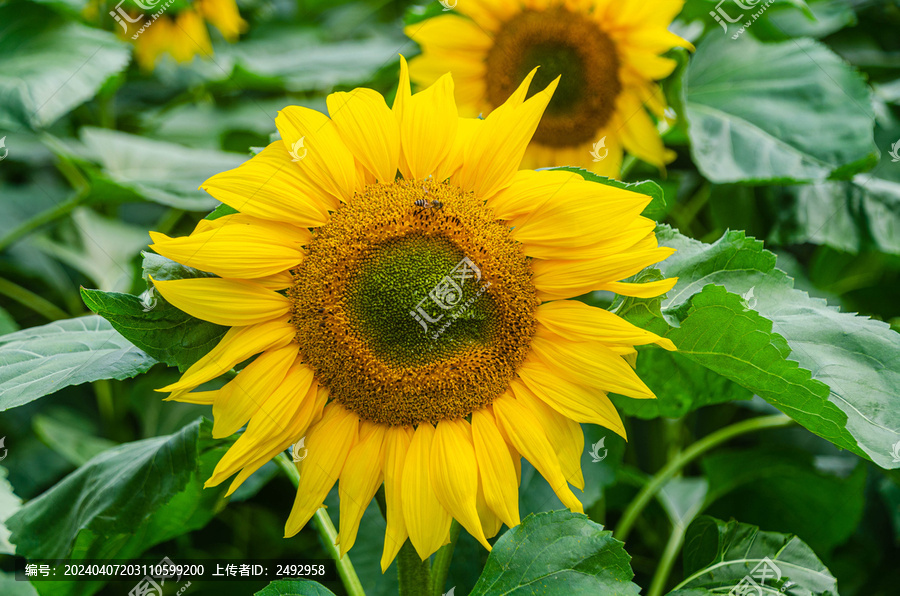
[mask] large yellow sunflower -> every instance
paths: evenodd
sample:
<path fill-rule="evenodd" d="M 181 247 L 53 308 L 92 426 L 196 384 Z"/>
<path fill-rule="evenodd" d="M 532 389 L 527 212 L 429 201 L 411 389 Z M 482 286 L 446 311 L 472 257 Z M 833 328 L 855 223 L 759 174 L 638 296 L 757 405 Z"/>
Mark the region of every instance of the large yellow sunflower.
<path fill-rule="evenodd" d="M 660 168 L 673 159 L 675 154 L 663 146 L 657 127 L 644 106 L 659 119 L 665 118 L 666 103 L 657 81 L 671 74 L 676 62 L 659 55 L 677 46 L 692 47 L 689 43 L 666 29 L 684 5 L 682 0 L 468 0 L 459 2 L 455 11 L 465 16 L 449 13 L 406 27 L 407 35 L 419 43 L 423 53 L 409 64 L 412 81 L 427 86 L 447 71 L 453 74 L 456 84 L 456 97 L 462 116 L 486 114 L 502 105 L 528 73 L 537 66 L 542 67 L 534 81 L 540 85 L 561 75 L 561 82 L 538 127 L 522 165 L 531 168 L 566 165 L 585 167 L 603 175 L 619 176 L 624 150 Z"/>
<path fill-rule="evenodd" d="M 362 514 L 383 481 L 387 506 L 383 569 L 388 567 L 407 537 L 423 560 L 447 542 L 452 517 L 486 547 L 502 525 L 518 525 L 519 457 L 528 458 L 569 509 L 582 511 L 569 483 L 581 489 L 582 422 L 602 425 L 624 436 L 623 424 L 605 393 L 611 391 L 639 398 L 654 397 L 626 361 L 637 345 L 654 343 L 673 350 L 671 342 L 629 324 L 609 312 L 567 299 L 599 289 L 631 296 L 656 296 L 673 287 L 674 279 L 644 285 L 620 282 L 672 253 L 656 245 L 653 222 L 639 216 L 649 197 L 585 181 L 574 173 L 517 171 L 523 154 L 557 83 L 525 100 L 533 72 L 504 104 L 484 120 L 459 118 L 449 74 L 413 96 L 404 60 L 399 90 L 392 108 L 372 89 L 335 93 L 326 100 L 330 117 L 303 107 L 287 107 L 275 119 L 282 138 L 236 169 L 212 177 L 201 187 L 240 213 L 201 222 L 189 237 L 171 238 L 153 232 L 153 248 L 162 255 L 220 277 L 152 282 L 168 303 L 198 318 L 231 327 L 219 344 L 166 390 L 174 400 L 212 405 L 215 437 L 225 437 L 248 425 L 206 483 L 215 486 L 237 473 L 231 492 L 270 459 L 304 436 L 308 455 L 299 465 L 300 483 L 285 535 L 295 534 L 311 519 L 338 478 L 340 501 L 339 545 L 342 555 L 353 546 Z M 230 382 L 215 392 L 194 389 L 256 355 Z"/>
<path fill-rule="evenodd" d="M 134 43 L 136 60 L 143 70 L 152 70 L 161 56 L 168 54 L 178 63 L 188 62 L 198 55 L 208 59 L 213 53 L 207 22 L 218 29 L 227 41 L 233 42 L 247 29 L 247 23 L 240 16 L 235 0 L 194 0 L 187 8 L 168 8 L 163 0 L 143 0 L 143 4 L 152 6 L 150 11 L 140 12 L 130 11 L 128 19 L 110 12 L 125 30 L 116 29 L 120 36 Z"/>

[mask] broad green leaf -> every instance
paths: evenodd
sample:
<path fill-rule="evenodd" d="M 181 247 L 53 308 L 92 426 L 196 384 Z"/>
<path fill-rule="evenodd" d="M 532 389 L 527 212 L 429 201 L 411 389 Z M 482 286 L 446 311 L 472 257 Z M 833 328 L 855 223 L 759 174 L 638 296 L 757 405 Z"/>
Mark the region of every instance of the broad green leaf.
<path fill-rule="evenodd" d="M 630 321 L 670 338 L 679 349 L 679 353 L 756 393 L 806 427 L 840 447 L 869 458 L 884 468 L 899 467 L 890 457 L 890 446 L 900 440 L 900 408 L 895 407 L 900 390 L 900 336 L 884 323 L 841 311 L 793 287 L 793 280 L 775 267 L 776 255 L 764 250 L 762 243 L 739 232 L 729 232 L 711 246 L 691 239 L 665 227 L 658 235 L 661 244 L 679 249 L 676 253 L 658 266 L 666 277 L 679 277 L 679 281 L 663 301 L 625 300 L 617 312 Z"/>
<path fill-rule="evenodd" d="M 0 572 L 0 592 L 5 596 L 37 596 L 37 593 L 30 582 L 17 581 L 14 574 L 10 573 Z"/>
<path fill-rule="evenodd" d="M 621 542 L 613 538 L 611 533 L 581 514 L 564 511 L 528 515 L 520 525 L 504 533 L 494 546 L 479 580 L 470 596 L 507 595 L 526 595 L 590 594 L 598 596 L 622 596 L 639 594 L 640 588 L 631 582 L 633 575 L 630 565 L 630 557 L 625 551 Z"/>
<path fill-rule="evenodd" d="M 876 139 L 882 154 L 879 164 L 872 172 L 854 176 L 850 181 L 826 182 L 811 185 L 787 187 L 777 198 L 776 225 L 771 235 L 781 244 L 793 244 L 810 243 L 828 245 L 843 251 L 857 253 L 872 249 L 891 254 L 900 254 L 900 170 L 892 159 L 891 152 L 897 143 L 895 153 L 900 154 L 900 122 L 893 121 L 889 126 L 876 128 Z"/>
<path fill-rule="evenodd" d="M 56 322 L 0 336 L 0 411 L 19 406 L 69 386 L 102 379 L 122 380 L 147 371 L 157 361 L 131 344 L 99 316 L 86 316 Z"/>
<path fill-rule="evenodd" d="M 810 37 L 819 39 L 846 27 L 854 26 L 858 21 L 852 5 L 848 0 L 811 0 L 808 4 L 809 11 L 815 16 L 812 20 L 802 11 L 783 3 L 775 2 L 752 27 L 753 36 L 762 39 L 781 40 L 789 38 Z"/>
<path fill-rule="evenodd" d="M 100 559 L 136 557 L 154 545 L 203 526 L 224 506 L 224 487 L 204 490 L 203 485 L 226 447 L 228 442 L 211 439 L 211 423 L 198 420 L 174 434 L 123 444 L 98 455 L 40 496 L 30 501 L 7 522 L 17 554 L 29 558 Z M 101 585 L 93 582 L 54 582 L 35 586 L 41 594 L 59 596 L 93 594 Z"/>
<path fill-rule="evenodd" d="M 125 290 L 131 286 L 133 275 L 132 259 L 148 244 L 149 237 L 145 229 L 113 219 L 104 217 L 87 208 L 78 208 L 71 213 L 72 221 L 77 232 L 77 241 L 60 242 L 52 239 L 48 236 L 42 236 L 36 239 L 35 244 L 38 248 L 83 273 L 104 290 Z"/>
<path fill-rule="evenodd" d="M 759 594 L 779 594 L 783 588 L 791 594 L 805 594 L 809 596 L 837 596 L 837 581 L 809 547 L 797 537 L 775 532 L 760 531 L 758 527 L 733 521 L 727 523 L 707 516 L 699 518 L 689 527 L 684 546 L 684 571 L 686 578 L 668 596 L 699 596 L 728 593 L 757 569 L 754 581 L 758 584 L 763 567 L 756 567 L 765 564 L 764 592 Z"/>
<path fill-rule="evenodd" d="M 255 596 L 333 596 L 333 592 L 318 583 L 306 580 L 279 580 L 272 582 L 262 590 L 255 592 Z"/>
<path fill-rule="evenodd" d="M 74 415 L 73 411 L 56 410 L 35 416 L 32 422 L 35 433 L 41 441 L 67 460 L 77 467 L 85 463 L 95 456 L 108 449 L 117 446 L 115 442 L 94 435 L 88 430 L 92 425 L 82 417 Z"/>
<path fill-rule="evenodd" d="M 124 293 L 107 292 L 82 288 L 82 297 L 88 308 L 107 319 L 124 337 L 158 360 L 184 370 L 212 349 L 227 331 L 227 327 L 199 320 L 170 305 L 152 289 L 142 298 Z M 144 277 L 167 280 L 209 276 L 210 274 L 185 266 L 164 257 L 150 253 L 144 253 Z"/>
<path fill-rule="evenodd" d="M 101 165 L 102 172 L 90 172 L 94 180 L 93 199 L 126 200 L 138 200 L 143 199 L 186 210 L 207 211 L 214 208 L 219 202 L 197 188 L 207 179 L 217 173 L 234 168 L 247 160 L 245 156 L 207 149 L 193 149 L 167 142 L 154 140 L 113 130 L 83 127 L 80 132 L 86 155 Z"/>
<path fill-rule="evenodd" d="M 124 69 L 130 61 L 130 50 L 128 44 L 118 39 L 113 34 L 75 22 L 67 22 L 50 10 L 30 3 L 14 2 L 0 7 L 0 128 L 16 129 L 23 125 L 38 129 L 47 127 L 76 107 L 93 97 L 107 79 Z"/>
<path fill-rule="evenodd" d="M 15 548 L 13 544 L 9 541 L 10 532 L 7 528 L 5 523 L 7 519 L 21 508 L 22 501 L 14 492 L 14 490 L 7 478 L 8 472 L 6 468 L 0 466 L 0 554 L 14 554 Z M 3 457 L 6 458 L 6 446 L 0 450 Z"/>
<path fill-rule="evenodd" d="M 847 177 L 874 163 L 876 149 L 873 139 L 874 116 L 869 90 L 861 76 L 823 45 L 808 39 L 794 40 L 776 44 L 763 44 L 744 34 L 738 41 L 725 37 L 711 36 L 699 46 L 687 70 L 685 85 L 687 114 L 692 154 L 699 170 L 710 180 L 718 183 L 741 182 L 771 183 L 820 181 L 833 176 Z"/>
<path fill-rule="evenodd" d="M 738 510 L 743 521 L 764 527 L 776 528 L 796 535 L 822 555 L 829 555 L 834 547 L 844 543 L 854 532 L 861 519 L 865 503 L 864 491 L 866 474 L 864 465 L 857 465 L 846 479 L 817 469 L 809 453 L 784 446 L 772 446 L 746 450 L 717 452 L 704 458 L 700 465 L 710 485 L 706 511 L 710 515 L 727 515 Z"/>
<path fill-rule="evenodd" d="M 10 314 L 4 309 L 0 307 L 0 335 L 7 334 L 19 330 L 19 326 Z"/>
<path fill-rule="evenodd" d="M 149 305 L 138 297 L 128 294 L 86 289 L 82 288 L 81 295 L 86 305 L 94 312 L 106 319 L 115 329 L 136 346 L 158 360 L 183 371 L 212 349 L 224 335 L 228 328 L 196 319 L 172 306 L 163 299 L 154 295 Z"/>
<path fill-rule="evenodd" d="M 369 79 L 380 69 L 397 63 L 398 55 L 406 45 L 413 47 L 408 39 L 385 33 L 366 39 L 324 43 L 315 35 L 292 28 L 267 31 L 265 35 L 244 42 L 234 47 L 231 52 L 237 65 L 238 80 L 262 78 L 280 86 L 289 91 L 328 90 L 337 85 L 356 85 Z"/>

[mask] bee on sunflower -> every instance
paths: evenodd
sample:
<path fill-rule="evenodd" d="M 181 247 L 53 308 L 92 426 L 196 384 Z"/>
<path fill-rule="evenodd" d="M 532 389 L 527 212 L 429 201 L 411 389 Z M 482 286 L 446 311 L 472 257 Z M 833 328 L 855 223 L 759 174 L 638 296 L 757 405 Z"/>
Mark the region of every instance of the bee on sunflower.
<path fill-rule="evenodd" d="M 135 57 L 142 70 L 152 71 L 162 55 L 168 54 L 178 63 L 190 62 L 195 56 L 210 57 L 213 51 L 207 23 L 215 27 L 227 41 L 234 42 L 247 28 L 247 23 L 241 18 L 235 0 L 195 0 L 191 3 L 180 0 L 131 0 L 134 4 L 122 6 L 122 1 L 109 13 L 118 25 L 116 32 L 121 38 L 131 41 L 135 47 Z M 96 6 L 91 6 L 91 11 L 96 12 Z"/>
<path fill-rule="evenodd" d="M 275 121 L 282 138 L 236 169 L 213 176 L 200 187 L 238 212 L 201 222 L 190 236 L 175 239 L 154 232 L 152 248 L 165 257 L 219 276 L 152 282 L 167 302 L 195 317 L 231 328 L 216 347 L 167 388 L 168 399 L 212 406 L 215 438 L 246 429 L 220 461 L 207 485 L 216 486 L 237 473 L 230 491 L 303 436 L 306 452 L 299 464 L 299 487 L 285 530 L 290 537 L 306 525 L 337 481 L 340 499 L 340 555 L 353 547 L 364 510 L 383 483 L 387 522 L 381 569 L 386 570 L 408 538 L 423 561 L 449 541 L 452 518 L 487 548 L 501 527 L 519 524 L 518 491 L 521 457 L 528 458 L 570 510 L 583 510 L 570 485 L 584 489 L 580 460 L 585 443 L 580 423 L 599 424 L 624 436 L 625 429 L 606 392 L 641 398 L 655 397 L 627 362 L 637 345 L 655 344 L 672 351 L 673 343 L 573 298 L 598 289 L 641 298 L 660 295 L 673 287 L 675 279 L 639 284 L 622 281 L 673 252 L 657 245 L 652 221 L 639 215 L 651 199 L 644 195 L 590 182 L 571 172 L 519 170 L 519 164 L 559 81 L 526 99 L 535 71 L 485 120 L 459 117 L 450 74 L 413 96 L 406 63 L 402 58 L 399 90 L 391 108 L 378 92 L 361 88 L 328 96 L 329 115 L 295 105 L 282 110 Z M 257 356 L 220 390 L 197 391 L 200 385 Z"/>
<path fill-rule="evenodd" d="M 456 97 L 462 116 L 486 114 L 504 104 L 526 75 L 537 66 L 542 66 L 535 80 L 540 86 L 561 75 L 561 82 L 539 125 L 523 161 L 523 167 L 580 166 L 605 176 L 618 177 L 625 151 L 661 169 L 676 156 L 664 146 L 652 115 L 661 120 L 665 118 L 666 103 L 658 82 L 673 72 L 676 62 L 660 55 L 676 47 L 694 48 L 667 28 L 683 6 L 682 0 L 469 0 L 457 4 L 456 10 L 406 27 L 406 34 L 420 45 L 423 53 L 410 62 L 411 81 L 423 86 L 431 85 L 443 72 L 452 72 L 456 85 Z"/>

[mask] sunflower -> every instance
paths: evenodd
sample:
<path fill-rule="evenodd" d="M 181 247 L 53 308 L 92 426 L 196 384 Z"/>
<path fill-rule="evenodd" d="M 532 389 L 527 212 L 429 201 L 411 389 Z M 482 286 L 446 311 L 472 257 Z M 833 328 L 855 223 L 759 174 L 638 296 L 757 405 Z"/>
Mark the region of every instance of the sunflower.
<path fill-rule="evenodd" d="M 581 166 L 607 176 L 619 176 L 624 150 L 662 169 L 675 155 L 664 147 L 657 128 L 647 109 L 659 119 L 665 119 L 666 102 L 657 81 L 670 75 L 677 63 L 659 55 L 677 46 L 692 47 L 689 43 L 666 29 L 682 8 L 684 0 L 468 0 L 455 7 L 464 16 L 446 14 L 406 27 L 406 34 L 420 44 L 423 53 L 409 64 L 412 82 L 428 86 L 444 72 L 451 72 L 456 82 L 456 97 L 462 116 L 484 115 L 503 105 L 526 75 L 537 66 L 542 66 L 535 80 L 539 85 L 561 75 L 561 82 L 539 125 L 523 161 L 523 167 L 533 168 L 564 165 Z"/>
<path fill-rule="evenodd" d="M 124 38 L 134 42 L 136 59 L 140 67 L 146 71 L 152 70 L 161 56 L 168 53 L 178 63 L 190 62 L 196 55 L 208 57 L 214 53 L 206 23 L 216 27 L 227 41 L 233 42 L 247 29 L 247 23 L 240 16 L 235 0 L 196 0 L 185 9 L 167 8 L 161 0 L 144 0 L 143 4 L 152 6 L 151 10 L 141 12 L 129 11 L 132 24 L 126 31 L 116 30 Z M 164 13 L 154 19 L 154 10 L 164 9 Z M 117 17 L 121 25 L 126 26 L 125 22 Z"/>
<path fill-rule="evenodd" d="M 387 521 L 382 568 L 387 569 L 407 537 L 423 560 L 448 542 L 452 517 L 486 547 L 502 526 L 519 524 L 518 493 L 521 456 L 533 463 L 569 509 L 583 510 L 569 484 L 583 490 L 580 460 L 584 441 L 579 422 L 599 424 L 625 436 L 623 424 L 605 393 L 611 391 L 638 398 L 654 397 L 627 362 L 638 345 L 653 343 L 674 350 L 670 341 L 633 326 L 607 311 L 568 299 L 598 289 L 647 298 L 668 291 L 675 280 L 638 284 L 621 281 L 673 252 L 657 246 L 653 222 L 640 216 L 649 197 L 583 180 L 576 173 L 517 170 L 557 82 L 526 100 L 532 72 L 509 100 L 484 120 L 459 118 L 449 73 L 423 92 L 411 95 L 406 61 L 401 61 L 401 84 L 391 109 L 377 92 L 362 88 L 328 96 L 329 115 L 295 105 L 282 110 L 275 121 L 282 138 L 236 169 L 213 176 L 200 187 L 238 212 L 201 222 L 190 236 L 177 239 L 151 232 L 157 253 L 218 276 L 153 282 L 166 301 L 196 318 L 231 327 L 219 344 L 167 388 L 168 399 L 212 406 L 215 438 L 246 428 L 217 466 L 207 485 L 215 486 L 237 473 L 228 494 L 264 464 L 304 436 L 307 455 L 299 464 L 300 485 L 285 530 L 289 537 L 304 527 L 339 479 L 341 556 L 353 546 L 363 512 L 383 482 Z M 254 359 L 218 391 L 194 390 L 256 355 Z"/>

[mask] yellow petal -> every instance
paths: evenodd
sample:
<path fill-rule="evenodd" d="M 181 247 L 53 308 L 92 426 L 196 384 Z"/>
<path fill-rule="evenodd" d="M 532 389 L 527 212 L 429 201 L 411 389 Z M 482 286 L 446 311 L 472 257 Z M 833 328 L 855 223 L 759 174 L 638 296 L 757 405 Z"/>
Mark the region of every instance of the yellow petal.
<path fill-rule="evenodd" d="M 177 308 L 199 319 L 227 326 L 241 326 L 257 324 L 284 316 L 289 312 L 291 304 L 288 298 L 249 281 L 217 278 L 197 278 L 166 281 L 151 279 L 154 286 L 167 301 Z"/>
<path fill-rule="evenodd" d="M 498 422 L 503 428 L 514 446 L 543 476 L 566 507 L 575 512 L 583 513 L 583 507 L 569 487 L 563 474 L 557 457 L 540 421 L 524 406 L 507 393 L 493 402 L 492 407 Z"/>
<path fill-rule="evenodd" d="M 304 256 L 300 245 L 304 239 L 301 235 L 291 240 L 278 236 L 278 229 L 264 225 L 249 225 L 240 224 L 223 226 L 206 232 L 194 233 L 186 237 L 174 238 L 155 232 L 149 232 L 154 242 L 150 247 L 163 256 L 183 264 L 224 277 L 252 279 L 276 274 L 296 266 Z"/>
<path fill-rule="evenodd" d="M 545 301 L 550 300 L 572 298 L 599 289 L 600 286 L 627 278 L 647 267 L 663 260 L 676 251 L 666 247 L 660 247 L 612 255 L 604 258 L 580 260 L 533 260 L 534 282 L 540 298 Z"/>
<path fill-rule="evenodd" d="M 537 334 L 532 341 L 532 348 L 538 359 L 557 371 L 558 375 L 578 384 L 599 389 L 606 392 L 613 392 L 640 399 L 652 399 L 656 397 L 634 371 L 620 356 L 598 342 L 573 342 L 551 334 Z"/>
<path fill-rule="evenodd" d="M 621 295 L 642 298 L 649 298 L 659 296 L 671 290 L 677 282 L 679 278 L 670 278 L 654 282 L 642 283 L 610 282 L 600 285 L 595 289 L 613 292 Z"/>
<path fill-rule="evenodd" d="M 384 548 L 381 560 L 381 567 L 383 574 L 387 569 L 408 537 L 401 501 L 401 484 L 406 457 L 414 433 L 411 427 L 397 426 L 388 428 L 385 438 L 384 480 L 387 524 L 386 526 Z"/>
<path fill-rule="evenodd" d="M 290 344 L 282 348 L 266 351 L 249 364 L 232 380 L 220 390 L 213 407 L 214 424 L 212 434 L 214 438 L 226 437 L 234 433 L 249 420 L 282 382 L 291 366 L 298 357 L 297 344 Z"/>
<path fill-rule="evenodd" d="M 484 535 L 477 508 L 478 470 L 476 455 L 472 442 L 468 423 L 463 420 L 442 420 L 437 424 L 431 454 L 431 467 L 430 471 L 433 488 L 441 505 L 474 537 L 490 551 L 491 547 Z"/>
<path fill-rule="evenodd" d="M 547 302 L 539 306 L 535 314 L 537 321 L 547 329 L 564 338 L 573 341 L 599 341 L 605 344 L 624 345 L 643 345 L 655 343 L 667 350 L 676 350 L 675 346 L 670 340 L 639 328 L 607 310 L 590 306 L 581 302 L 569 300 Z"/>
<path fill-rule="evenodd" d="M 212 475 L 204 486 L 215 486 L 267 452 L 275 449 L 276 454 L 282 451 L 298 439 L 303 428 L 296 430 L 298 426 L 303 426 L 305 416 L 307 422 L 311 418 L 312 404 L 315 400 L 315 394 L 310 391 L 314 383 L 314 371 L 303 363 L 296 359 L 282 381 L 269 395 L 265 396 L 260 408 L 251 418 L 246 429 L 218 463 Z M 304 416 L 304 410 L 310 411 Z"/>
<path fill-rule="evenodd" d="M 214 348 L 191 366 L 177 382 L 156 390 L 162 392 L 180 392 L 189 391 L 223 374 L 241 362 L 266 349 L 277 349 L 290 343 L 296 333 L 296 328 L 289 323 L 289 317 L 285 317 L 259 324 L 231 328 Z"/>
<path fill-rule="evenodd" d="M 421 422 L 416 429 L 408 451 L 401 480 L 401 496 L 403 513 L 410 539 L 415 549 L 423 561 L 440 548 L 448 537 L 452 517 L 440 504 L 433 488 L 430 471 L 431 450 L 435 431 L 433 426 L 427 422 Z"/>
<path fill-rule="evenodd" d="M 307 456 L 298 466 L 300 474 L 299 485 L 293 506 L 285 527 L 285 537 L 291 537 L 301 530 L 321 505 L 330 490 L 339 477 L 351 448 L 357 440 L 359 419 L 355 414 L 332 401 L 325 409 L 323 418 L 310 429 L 306 442 Z"/>
<path fill-rule="evenodd" d="M 287 150 L 302 158 L 292 164 L 309 180 L 318 188 L 340 201 L 349 200 L 360 187 L 353 155 L 343 142 L 334 123 L 321 112 L 300 106 L 289 106 L 279 112 L 275 122 Z"/>
<path fill-rule="evenodd" d="M 335 125 L 342 140 L 367 171 L 373 175 L 378 182 L 392 183 L 395 179 L 399 161 L 400 145 L 400 135 L 398 122 L 380 94 L 370 89 L 358 88 L 351 92 L 334 93 L 328 96 L 327 105 L 330 116 Z"/>
<path fill-rule="evenodd" d="M 336 209 L 339 204 L 337 199 L 317 188 L 292 159 L 282 141 L 275 141 L 258 154 L 237 168 L 215 175 L 204 182 L 201 188 L 217 199 L 244 214 L 278 222 L 289 222 L 301 227 L 318 227 L 328 222 L 328 209 Z"/>
<path fill-rule="evenodd" d="M 384 458 L 384 441 L 386 426 L 363 421 L 360 427 L 360 440 L 350 452 L 341 475 L 339 486 L 340 508 L 340 524 L 339 539 L 341 558 L 348 552 L 355 542 L 361 518 L 381 483 Z"/>
<path fill-rule="evenodd" d="M 454 179 L 461 188 L 475 192 L 477 196 L 489 199 L 493 194 L 509 185 L 520 165 L 527 147 L 558 83 L 558 77 L 545 89 L 521 104 L 516 104 L 527 90 L 531 74 L 504 105 L 493 111 L 478 128 L 466 153 L 464 163 Z"/>
<path fill-rule="evenodd" d="M 405 178 L 421 179 L 432 175 L 451 150 L 456 133 L 459 119 L 453 93 L 453 83 L 449 74 L 442 77 L 430 87 L 403 101 L 400 125 L 402 152 L 400 169 Z"/>
<path fill-rule="evenodd" d="M 580 423 L 593 423 L 609 428 L 624 438 L 625 432 L 620 416 L 606 395 L 601 391 L 583 386 L 561 377 L 537 359 L 528 359 L 518 370 L 519 376 L 534 394 L 563 415 Z"/>
<path fill-rule="evenodd" d="M 510 528 L 519 524 L 518 483 L 514 461 L 489 409 L 482 409 L 472 412 L 472 429 L 475 452 L 477 457 L 482 489 L 486 503 L 495 514 Z"/>
<path fill-rule="evenodd" d="M 542 423 L 549 440 L 558 457 L 562 471 L 568 482 L 580 490 L 584 490 L 584 480 L 581 465 L 581 459 L 584 448 L 584 435 L 580 424 L 562 415 L 534 395 L 524 384 L 521 380 L 516 379 L 511 382 L 510 387 L 516 399 L 530 410 Z"/>

